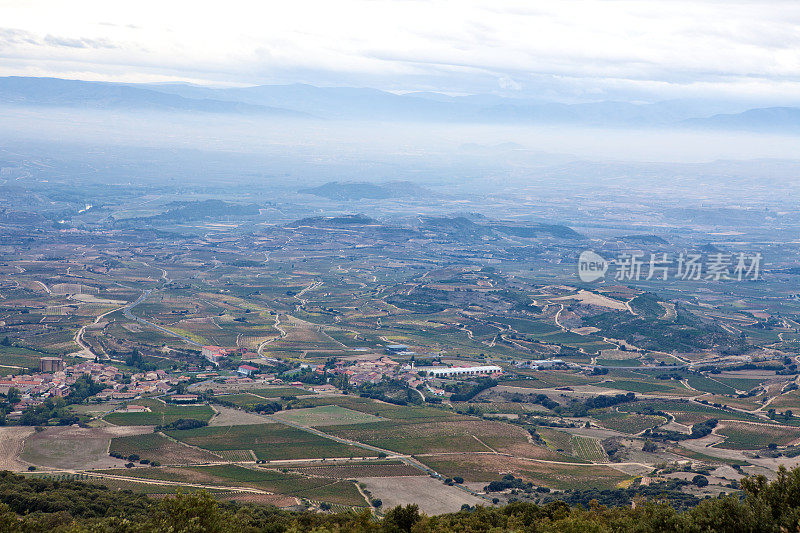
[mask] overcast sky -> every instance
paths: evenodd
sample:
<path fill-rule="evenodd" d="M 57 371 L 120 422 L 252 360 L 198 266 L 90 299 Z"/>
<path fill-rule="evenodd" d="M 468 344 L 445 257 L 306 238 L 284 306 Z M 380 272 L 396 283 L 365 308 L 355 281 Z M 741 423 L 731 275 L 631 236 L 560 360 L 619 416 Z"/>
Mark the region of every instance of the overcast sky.
<path fill-rule="evenodd" d="M 54 76 L 81 79 L 139 82 L 185 81 L 217 85 L 277 84 L 299 82 L 321 85 L 367 86 L 396 91 L 431 90 L 458 94 L 493 93 L 572 100 L 672 98 L 693 96 L 750 98 L 765 101 L 797 101 L 800 94 L 800 1 L 614 0 L 441 1 L 333 0 L 248 1 L 118 0 L 0 0 L 0 75 Z"/>

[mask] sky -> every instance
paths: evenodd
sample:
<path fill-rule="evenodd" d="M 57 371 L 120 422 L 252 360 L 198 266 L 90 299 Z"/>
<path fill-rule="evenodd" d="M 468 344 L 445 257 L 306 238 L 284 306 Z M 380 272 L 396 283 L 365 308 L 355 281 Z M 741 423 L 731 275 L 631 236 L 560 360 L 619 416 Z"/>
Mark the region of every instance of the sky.
<path fill-rule="evenodd" d="M 16 75 L 131 82 L 187 82 L 219 86 L 302 83 L 324 86 L 362 86 L 394 91 L 436 91 L 451 94 L 488 93 L 566 101 L 618 100 L 645 101 L 692 97 L 741 99 L 767 103 L 800 101 L 800 2 L 777 0 L 748 1 L 674 0 L 535 0 L 447 1 L 335 0 L 249 1 L 119 0 L 0 0 L 0 76 Z"/>

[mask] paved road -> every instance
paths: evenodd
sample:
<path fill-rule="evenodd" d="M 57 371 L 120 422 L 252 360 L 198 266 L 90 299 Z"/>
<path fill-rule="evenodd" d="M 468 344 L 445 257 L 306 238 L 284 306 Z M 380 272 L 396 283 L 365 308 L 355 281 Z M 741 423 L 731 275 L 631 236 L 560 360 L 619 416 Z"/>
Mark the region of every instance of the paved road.
<path fill-rule="evenodd" d="M 131 314 L 132 309 L 141 303 L 149 296 L 152 291 L 148 289 L 144 291 L 140 297 L 135 301 L 128 304 L 122 308 L 124 316 L 129 319 L 149 326 L 169 335 L 179 338 L 192 345 L 197 346 L 202 346 L 201 344 L 187 337 L 174 332 Z"/>

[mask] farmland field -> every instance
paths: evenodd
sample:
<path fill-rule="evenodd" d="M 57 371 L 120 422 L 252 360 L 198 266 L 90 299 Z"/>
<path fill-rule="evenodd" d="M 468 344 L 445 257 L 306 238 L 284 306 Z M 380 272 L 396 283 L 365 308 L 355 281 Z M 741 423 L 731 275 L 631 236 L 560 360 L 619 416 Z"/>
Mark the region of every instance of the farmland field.
<path fill-rule="evenodd" d="M 291 467 L 292 471 L 300 473 L 333 478 L 348 479 L 363 477 L 390 477 L 413 476 L 426 476 L 426 473 L 418 469 L 397 461 L 383 463 L 361 462 L 354 464 L 326 465 L 302 467 Z"/>
<path fill-rule="evenodd" d="M 109 451 L 119 453 L 127 457 L 132 454 L 136 454 L 141 458 L 167 465 L 172 464 L 185 464 L 200 463 L 220 460 L 219 456 L 206 451 L 191 447 L 172 440 L 159 433 L 150 433 L 123 437 L 112 438 Z"/>
<path fill-rule="evenodd" d="M 619 411 L 630 412 L 641 412 L 649 410 L 662 411 L 672 414 L 678 423 L 689 425 L 704 421 L 713 418 L 723 420 L 760 421 L 760 419 L 751 414 L 699 404 L 694 402 L 675 400 L 654 400 L 647 399 L 617 407 Z"/>
<path fill-rule="evenodd" d="M 295 396 L 311 396 L 317 393 L 296 387 L 264 387 L 266 388 L 247 389 L 248 393 L 267 398 L 274 399 L 282 397 Z"/>
<path fill-rule="evenodd" d="M 461 476 L 467 481 L 488 482 L 501 479 L 505 474 L 510 473 L 538 485 L 562 489 L 613 488 L 630 476 L 604 465 L 589 465 L 581 464 L 569 465 L 538 462 L 506 457 L 465 454 L 463 455 L 441 455 L 424 458 L 425 464 L 450 477 Z"/>
<path fill-rule="evenodd" d="M 207 422 L 212 418 L 213 410 L 207 405 L 180 405 L 168 404 L 158 399 L 141 399 L 130 403 L 150 407 L 151 412 L 136 412 L 132 413 L 120 412 L 114 412 L 105 416 L 104 420 L 115 425 L 124 426 L 151 425 L 165 425 L 180 419 L 195 419 Z"/>
<path fill-rule="evenodd" d="M 334 405 L 288 410 L 276 413 L 272 416 L 279 419 L 307 426 L 321 426 L 378 422 L 385 419 L 372 415 Z"/>
<path fill-rule="evenodd" d="M 773 443 L 781 446 L 795 443 L 800 437 L 800 430 L 795 428 L 777 427 L 771 427 L 760 424 L 750 424 L 742 422 L 726 422 L 720 422 L 714 433 L 726 436 L 725 441 L 715 447 L 739 450 L 751 450 L 764 448 Z"/>
<path fill-rule="evenodd" d="M 537 428 L 537 433 L 542 437 L 549 447 L 562 453 L 571 454 L 572 452 L 572 448 L 570 440 L 571 435 L 569 433 L 552 428 L 542 427 Z"/>
<path fill-rule="evenodd" d="M 114 428 L 83 428 L 68 426 L 47 428 L 43 431 L 36 433 L 25 440 L 21 458 L 25 461 L 42 467 L 82 469 L 95 468 L 106 468 L 123 465 L 126 461 L 113 458 L 108 455 L 108 448 L 110 440 L 115 437 L 140 433 L 143 428 L 126 427 Z"/>
<path fill-rule="evenodd" d="M 572 435 L 570 441 L 574 455 L 582 459 L 596 463 L 604 463 L 609 461 L 605 451 L 600 443 L 598 439 L 594 438 Z"/>
<path fill-rule="evenodd" d="M 293 473 L 285 473 L 263 468 L 247 468 L 235 465 L 215 465 L 211 466 L 141 468 L 103 471 L 103 473 L 154 480 L 160 480 L 217 486 L 250 487 L 274 493 L 351 506 L 367 506 L 365 502 L 352 482 L 322 477 L 309 477 Z"/>
<path fill-rule="evenodd" d="M 672 386 L 659 383 L 629 380 L 616 380 L 598 383 L 598 386 L 632 392 L 639 393 L 658 393 L 673 394 L 692 395 L 692 391 L 687 390 L 679 386 Z"/>
<path fill-rule="evenodd" d="M 333 405 L 387 419 L 404 420 L 427 419 L 443 419 L 455 417 L 453 413 L 440 409 L 430 407 L 402 406 L 371 399 L 352 396 L 326 396 L 328 397 L 302 398 L 293 403 L 293 409 Z"/>
<path fill-rule="evenodd" d="M 211 426 L 189 430 L 176 430 L 164 432 L 170 437 L 185 443 L 215 452 L 229 450 L 253 450 L 258 459 L 270 460 L 316 458 L 354 457 L 375 456 L 376 452 L 353 446 L 339 443 L 301 430 L 275 423 L 233 426 Z"/>
<path fill-rule="evenodd" d="M 666 418 L 656 415 L 649 415 L 628 413 L 613 411 L 609 411 L 592 414 L 592 418 L 596 419 L 604 427 L 625 433 L 632 434 L 636 434 L 666 422 Z"/>
<path fill-rule="evenodd" d="M 335 435 L 400 453 L 417 454 L 455 452 L 480 452 L 495 451 L 529 457 L 565 460 L 562 456 L 542 447 L 530 443 L 526 432 L 521 428 L 507 424 L 464 417 L 449 420 L 419 421 L 412 420 L 375 422 L 368 424 L 329 426 L 325 430 Z"/>
<path fill-rule="evenodd" d="M 691 387 L 700 391 L 716 394 L 735 394 L 735 388 L 730 385 L 709 377 L 693 375 L 687 378 L 687 382 Z"/>

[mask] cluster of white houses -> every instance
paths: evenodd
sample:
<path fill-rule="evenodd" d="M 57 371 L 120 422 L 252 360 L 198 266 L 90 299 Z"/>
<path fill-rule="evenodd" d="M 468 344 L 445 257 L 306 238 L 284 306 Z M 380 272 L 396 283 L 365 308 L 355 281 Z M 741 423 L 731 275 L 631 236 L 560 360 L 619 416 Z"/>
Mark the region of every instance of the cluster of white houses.
<path fill-rule="evenodd" d="M 486 376 L 503 373 L 502 367 L 494 365 L 484 365 L 482 366 L 442 367 L 426 366 L 416 367 L 415 370 L 425 373 L 426 376 L 441 378 L 464 376 Z"/>

